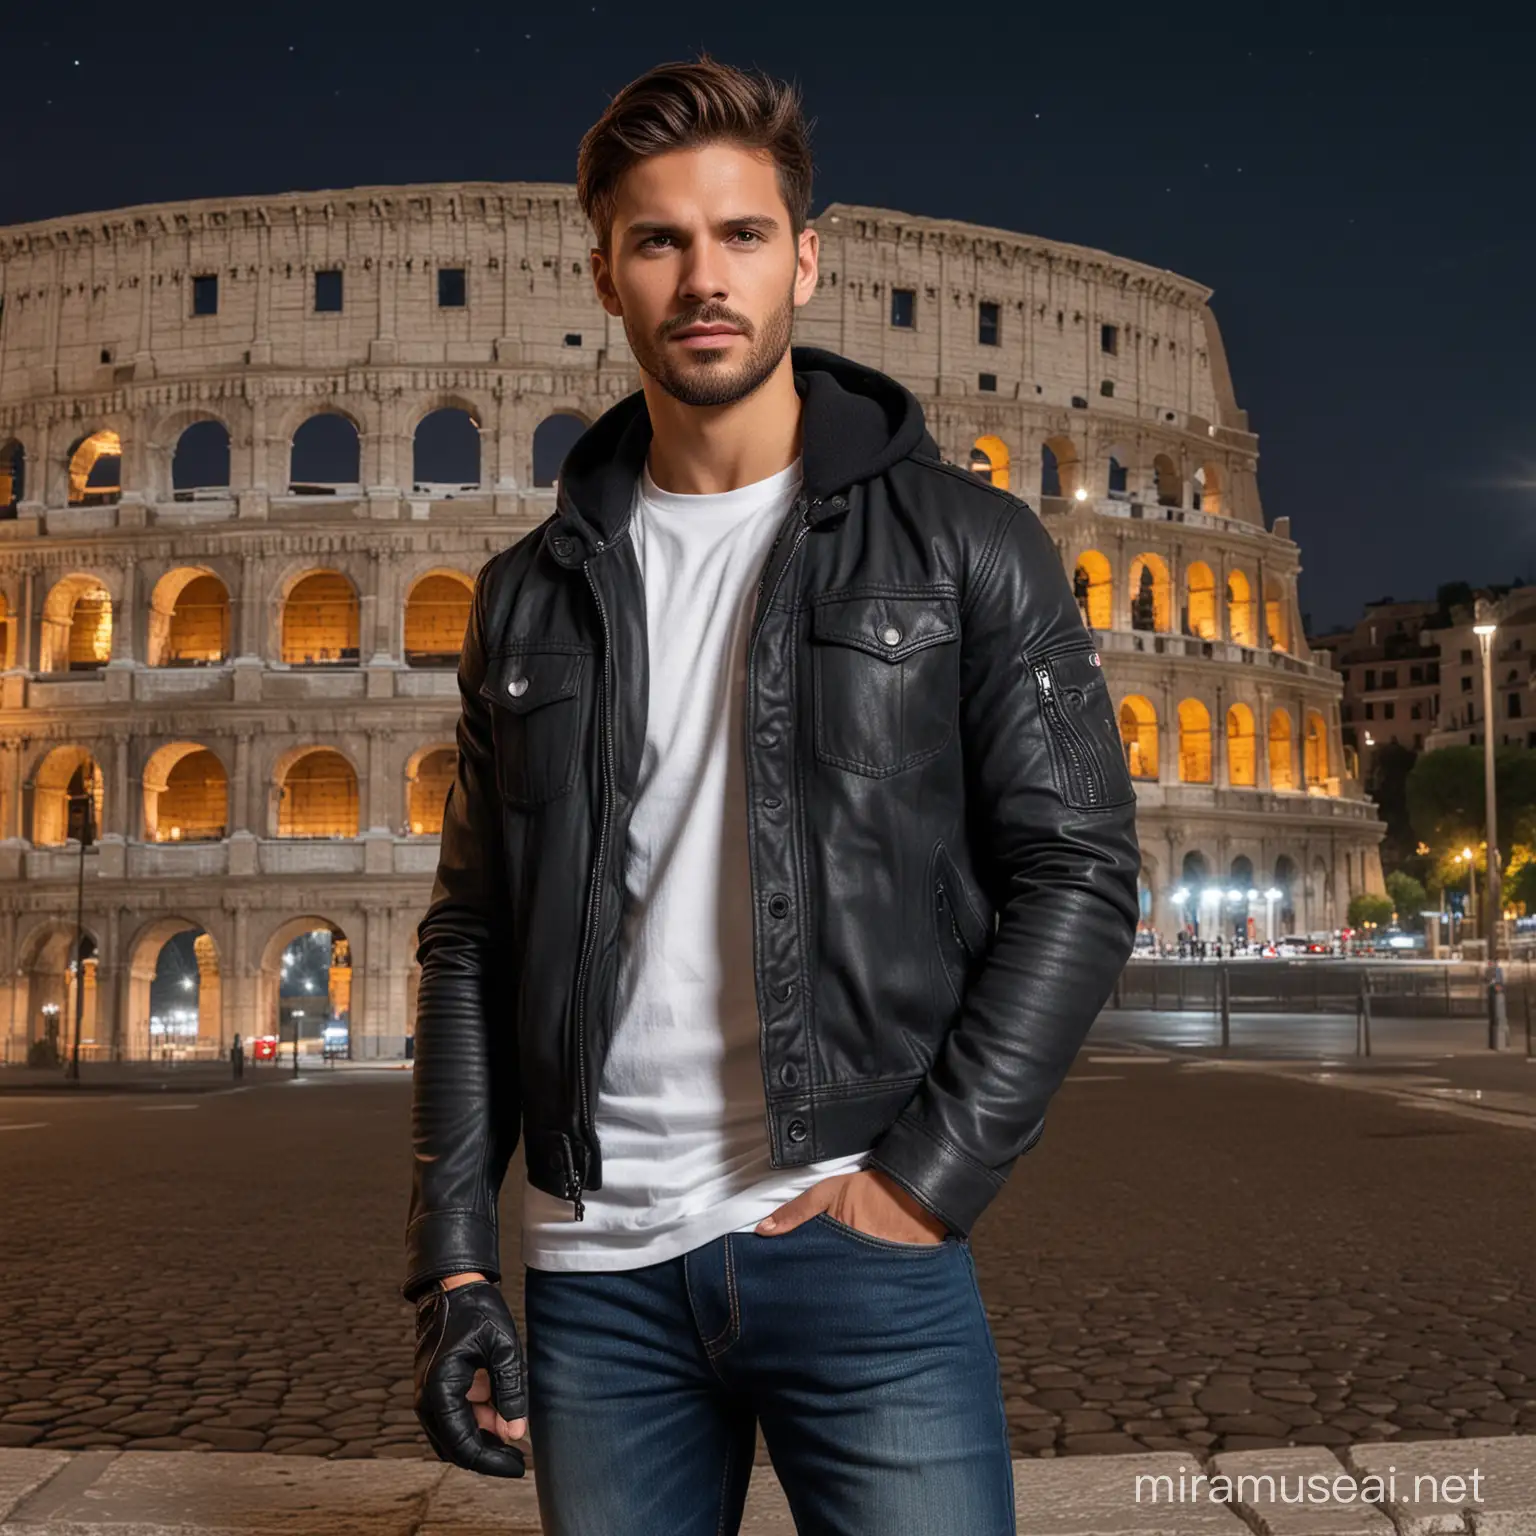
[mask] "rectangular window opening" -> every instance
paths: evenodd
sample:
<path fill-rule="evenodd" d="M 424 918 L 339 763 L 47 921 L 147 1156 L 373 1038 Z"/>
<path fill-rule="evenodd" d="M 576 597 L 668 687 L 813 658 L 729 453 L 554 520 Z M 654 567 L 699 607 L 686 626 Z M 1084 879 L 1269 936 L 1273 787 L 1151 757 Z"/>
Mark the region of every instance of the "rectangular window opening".
<path fill-rule="evenodd" d="M 902 288 L 892 288 L 891 293 L 891 317 L 890 322 L 893 327 L 910 328 L 914 327 L 915 305 L 915 290 Z"/>
<path fill-rule="evenodd" d="M 1000 315 L 1000 307 L 997 302 L 984 301 L 979 304 L 978 323 L 978 344 L 993 346 L 999 345 Z"/>
<path fill-rule="evenodd" d="M 465 270 L 461 268 L 440 268 L 437 273 L 438 283 L 438 307 L 466 307 L 466 277 Z"/>
<path fill-rule="evenodd" d="M 316 271 L 314 278 L 314 312 L 341 312 L 343 308 L 343 276 L 341 271 L 336 269 Z"/>
<path fill-rule="evenodd" d="M 192 310 L 193 316 L 215 315 L 218 309 L 218 276 L 213 274 L 193 276 Z"/>

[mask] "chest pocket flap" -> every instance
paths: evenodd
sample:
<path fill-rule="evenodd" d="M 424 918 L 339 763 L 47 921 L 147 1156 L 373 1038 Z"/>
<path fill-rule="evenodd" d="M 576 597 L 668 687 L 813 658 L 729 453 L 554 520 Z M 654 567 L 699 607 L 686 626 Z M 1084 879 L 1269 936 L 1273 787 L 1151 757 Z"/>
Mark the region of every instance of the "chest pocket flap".
<path fill-rule="evenodd" d="M 820 597 L 813 606 L 811 628 L 815 755 L 821 763 L 864 777 L 881 778 L 907 770 L 935 756 L 950 740 L 957 712 L 960 638 L 957 601 L 952 594 L 934 591 L 910 594 L 866 593 Z"/>
<path fill-rule="evenodd" d="M 529 648 L 490 657 L 479 694 L 494 706 L 493 721 L 498 787 L 508 803 L 520 806 L 538 805 L 566 794 L 573 786 L 582 713 L 580 702 L 584 674 L 592 652 L 584 650 Z"/>

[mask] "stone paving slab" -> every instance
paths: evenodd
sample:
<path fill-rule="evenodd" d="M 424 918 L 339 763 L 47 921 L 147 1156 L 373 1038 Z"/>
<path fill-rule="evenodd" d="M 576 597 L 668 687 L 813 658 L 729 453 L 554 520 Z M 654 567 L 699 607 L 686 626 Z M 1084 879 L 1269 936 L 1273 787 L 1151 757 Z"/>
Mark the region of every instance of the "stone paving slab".
<path fill-rule="evenodd" d="M 1389 1536 L 1536 1536 L 1536 1436 L 1372 1443 L 1331 1451 L 1322 1447 L 1223 1452 L 1205 1461 L 1181 1451 L 1015 1459 L 1013 1467 L 1019 1536 Z M 0 1448 L 0 1536 L 540 1536 L 535 1479 L 489 1479 L 434 1460 L 401 1457 L 348 1459 L 266 1453 Z M 1347 1472 L 1359 1477 L 1395 1475 L 1397 1495 L 1381 1509 L 1346 1500 L 1296 1506 L 1248 1497 L 1229 1507 L 1190 1487 L 1195 1474 L 1287 1478 L 1319 1474 L 1332 1479 Z M 794 1523 L 771 1465 L 755 1468 L 740 1536 L 794 1536 Z M 1482 1499 L 1414 1500 L 1414 1476 L 1469 1478 L 1478 1470 Z"/>
<path fill-rule="evenodd" d="M 1210 1458 L 1213 1472 L 1234 1484 L 1233 1504 L 1251 1529 L 1261 1536 L 1394 1536 L 1393 1522 L 1380 1509 L 1358 1499 L 1332 1496 L 1349 1488 L 1335 1480 L 1350 1475 L 1333 1454 L 1320 1447 L 1220 1453 Z M 1316 1497 L 1320 1492 L 1329 1495 L 1326 1500 Z"/>
<path fill-rule="evenodd" d="M 1398 1497 L 1385 1506 L 1396 1522 L 1399 1536 L 1443 1536 L 1447 1533 L 1473 1532 L 1477 1536 L 1536 1536 L 1536 1438 L 1501 1436 L 1471 1439 L 1359 1444 L 1340 1451 L 1340 1459 L 1352 1470 L 1362 1475 L 1395 1476 Z M 1415 1496 L 1414 1477 L 1433 1477 L 1435 1489 L 1445 1494 L 1447 1477 L 1467 1480 L 1466 1496 L 1433 1500 Z M 1476 1489 L 1482 1498 L 1473 1498 L 1472 1472 L 1481 1474 Z M 1420 1484 L 1417 1492 L 1427 1495 L 1431 1485 Z"/>

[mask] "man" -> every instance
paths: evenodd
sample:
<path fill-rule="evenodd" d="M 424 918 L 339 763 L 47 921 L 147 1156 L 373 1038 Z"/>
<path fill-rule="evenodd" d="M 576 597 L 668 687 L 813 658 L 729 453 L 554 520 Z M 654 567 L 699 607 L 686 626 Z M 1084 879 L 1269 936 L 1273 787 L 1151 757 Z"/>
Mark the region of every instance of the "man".
<path fill-rule="evenodd" d="M 554 514 L 480 572 L 460 663 L 459 752 L 432 901 L 422 923 L 405 1298 L 418 1304 L 416 1410 L 439 1457 L 491 1475 L 521 1476 L 525 1431 L 537 1455 L 543 1528 L 560 1536 L 690 1536 L 738 1529 L 759 1426 L 801 1531 L 983 1536 L 1014 1531 L 1010 1452 L 996 1357 L 967 1236 L 1024 1151 L 1131 949 L 1138 907 L 1134 794 L 1100 663 L 1050 539 L 1025 503 L 940 458 L 917 400 L 895 380 L 825 350 L 790 346 L 793 315 L 819 283 L 805 126 L 792 89 L 705 58 L 654 69 L 621 92 L 581 143 L 577 188 L 596 235 L 591 273 L 605 310 L 622 320 L 643 384 L 587 430 L 563 462 Z M 520 1139 L 528 1172 L 522 1211 L 528 1367 L 499 1282 L 497 1191 Z"/>

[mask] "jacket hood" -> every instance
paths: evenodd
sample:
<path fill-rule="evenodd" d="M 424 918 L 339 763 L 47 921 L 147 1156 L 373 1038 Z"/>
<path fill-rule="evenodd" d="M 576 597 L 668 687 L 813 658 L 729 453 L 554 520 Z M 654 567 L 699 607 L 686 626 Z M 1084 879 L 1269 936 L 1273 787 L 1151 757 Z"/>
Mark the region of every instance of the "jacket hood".
<path fill-rule="evenodd" d="M 938 455 L 919 401 L 901 382 L 881 372 L 819 347 L 792 346 L 791 361 L 795 387 L 802 400 L 802 445 L 803 493 L 810 499 L 826 498 L 856 482 L 876 477 L 917 449 Z M 652 430 L 643 390 L 636 390 L 607 410 L 571 447 L 560 468 L 556 515 L 545 532 L 559 562 L 572 565 L 621 536 L 630 514 L 635 484 L 649 448 Z"/>

